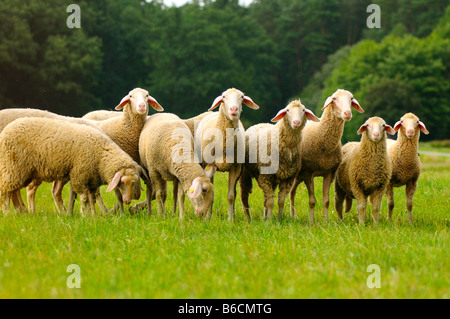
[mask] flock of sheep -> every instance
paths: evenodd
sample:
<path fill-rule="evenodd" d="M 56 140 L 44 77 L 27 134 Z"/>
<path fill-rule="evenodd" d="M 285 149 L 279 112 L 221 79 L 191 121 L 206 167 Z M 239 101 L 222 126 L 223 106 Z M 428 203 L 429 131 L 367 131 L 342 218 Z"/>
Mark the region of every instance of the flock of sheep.
<path fill-rule="evenodd" d="M 10 211 L 10 200 L 16 211 L 24 212 L 26 208 L 19 191 L 27 186 L 28 211 L 35 212 L 35 191 L 42 182 L 53 182 L 52 194 L 59 212 L 72 213 L 76 196 L 80 197 L 82 214 L 96 213 L 96 202 L 104 214 L 109 213 L 100 195 L 100 185 L 108 185 L 106 192 L 115 191 L 117 203 L 112 210 L 124 212 L 124 205 L 141 197 L 141 177 L 146 185 L 146 200 L 130 208 L 132 212 L 144 209 L 150 214 L 152 200 L 156 199 L 158 212 L 164 216 L 168 181 L 173 181 L 173 212 L 179 209 L 180 218 L 184 218 L 184 200 L 187 193 L 197 216 L 211 216 L 214 199 L 213 185 L 215 171 L 229 172 L 228 187 L 228 220 L 234 220 L 235 212 L 236 184 L 240 183 L 241 199 L 246 217 L 250 220 L 249 195 L 252 191 L 252 179 L 256 179 L 258 185 L 264 193 L 264 219 L 271 219 L 275 198 L 275 191 L 278 185 L 278 218 L 282 218 L 285 199 L 290 192 L 290 216 L 295 217 L 294 199 L 298 185 L 304 181 L 309 195 L 310 221 L 314 222 L 315 197 L 314 192 L 314 177 L 323 176 L 323 217 L 328 218 L 330 184 L 334 180 L 336 209 L 339 219 L 343 218 L 343 203 L 345 199 L 345 213 L 351 210 L 353 198 L 357 200 L 357 210 L 360 223 L 365 223 L 367 199 L 371 201 L 374 223 L 378 222 L 383 194 L 387 194 L 390 219 L 394 207 L 393 188 L 406 185 L 406 204 L 410 222 L 412 222 L 412 200 L 420 173 L 418 146 L 420 131 L 429 134 L 425 126 L 413 113 L 406 114 L 392 127 L 379 117 L 369 118 L 356 133 L 363 135 L 360 142 L 350 142 L 342 147 L 341 140 L 345 123 L 352 118 L 352 107 L 362 114 L 363 110 L 350 91 L 339 89 L 325 101 L 322 117 L 318 118 L 298 100 L 292 101 L 271 120 L 277 124 L 257 124 L 245 131 L 240 119 L 243 104 L 255 110 L 260 108 L 252 99 L 237 89 L 229 89 L 216 98 L 208 111 L 186 121 L 171 113 L 160 113 L 148 116 L 149 104 L 157 111 L 163 111 L 161 105 L 145 90 L 138 88 L 131 91 L 120 102 L 115 111 L 94 111 L 80 118 L 68 117 L 37 109 L 5 109 L 0 111 L 0 204 L 3 212 Z M 267 161 L 261 156 L 252 161 L 251 149 L 270 148 L 274 135 L 277 141 L 278 170 L 268 173 L 264 171 Z M 62 188 L 70 181 L 70 198 L 66 208 L 62 196 Z M 397 141 L 387 139 L 386 133 L 392 135 L 398 131 Z M 182 153 L 189 158 L 184 161 L 173 160 Z M 212 136 L 208 131 L 223 133 Z M 233 135 L 226 134 L 231 128 Z M 197 144 L 202 150 L 194 149 Z M 218 107 L 219 112 L 211 112 Z"/>

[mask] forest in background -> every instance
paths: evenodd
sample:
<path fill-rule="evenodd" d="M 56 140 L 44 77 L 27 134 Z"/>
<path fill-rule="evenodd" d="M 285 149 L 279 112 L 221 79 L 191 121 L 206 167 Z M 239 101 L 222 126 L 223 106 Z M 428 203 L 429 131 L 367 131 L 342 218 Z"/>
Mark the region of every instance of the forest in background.
<path fill-rule="evenodd" d="M 159 1 L 124 0 L 106 1 L 78 1 L 81 11 L 81 29 L 69 29 L 65 23 L 69 14 L 65 8 L 74 1 L 53 0 L 45 1 L 27 1 L 1 0 L 0 9 L 0 108 L 19 107 L 40 108 L 67 115 L 79 116 L 95 109 L 113 109 L 124 95 L 134 87 L 144 87 L 169 111 L 185 118 L 206 111 L 216 96 L 229 87 L 238 87 L 262 107 L 259 111 L 245 110 L 242 119 L 245 126 L 258 122 L 266 122 L 294 97 L 301 97 L 303 103 L 319 116 L 326 97 L 339 88 L 349 89 L 367 112 L 356 116 L 346 127 L 343 140 L 354 140 L 357 129 L 368 116 L 379 115 L 392 125 L 406 112 L 415 112 L 427 126 L 431 134 L 421 139 L 448 139 L 450 119 L 450 61 L 450 0 L 377 0 L 381 10 L 381 29 L 369 29 L 365 23 L 369 14 L 365 10 L 372 0 L 257 0 L 248 7 L 239 6 L 238 0 L 194 1 L 181 7 L 167 7 Z"/>

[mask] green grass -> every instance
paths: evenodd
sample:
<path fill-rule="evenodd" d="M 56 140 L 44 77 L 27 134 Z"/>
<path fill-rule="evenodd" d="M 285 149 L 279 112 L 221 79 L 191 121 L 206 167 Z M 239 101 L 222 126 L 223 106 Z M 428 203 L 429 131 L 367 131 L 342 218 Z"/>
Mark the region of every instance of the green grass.
<path fill-rule="evenodd" d="M 163 219 L 155 213 L 149 217 L 144 214 L 85 217 L 56 215 L 49 184 L 45 184 L 37 192 L 37 215 L 0 214 L 0 298 L 449 298 L 449 270 L 450 261 L 448 250 L 450 159 L 422 155 L 423 169 L 414 203 L 415 223 L 409 226 L 405 206 L 404 187 L 395 190 L 396 205 L 393 222 L 386 222 L 386 200 L 383 201 L 382 222 L 377 226 L 373 225 L 370 212 L 366 226 L 358 226 L 355 208 L 345 216 L 344 222 L 338 224 L 335 212 L 330 213 L 330 221 L 327 225 L 321 218 L 321 179 L 316 179 L 316 194 L 318 201 L 315 226 L 308 225 L 308 206 L 305 186 L 299 187 L 296 199 L 298 218 L 294 220 L 286 217 L 280 222 L 275 219 L 269 222 L 262 221 L 262 193 L 256 185 L 250 199 L 253 220 L 250 224 L 245 221 L 239 199 L 237 202 L 237 218 L 234 224 L 227 222 L 226 174 L 218 174 L 215 187 L 215 214 L 208 223 L 195 217 L 187 200 L 187 217 L 181 222 L 171 212 L 171 195 L 167 206 L 168 216 Z M 81 270 L 81 289 L 69 289 L 65 283 L 69 274 L 66 270 L 69 264 L 78 264 Z M 381 289 L 369 289 L 366 284 L 369 264 L 378 264 L 381 270 Z M 109 208 L 114 204 L 114 195 L 109 193 L 103 196 Z M 334 194 L 332 190 L 330 207 L 334 207 Z M 64 198 L 69 198 L 65 189 Z"/>

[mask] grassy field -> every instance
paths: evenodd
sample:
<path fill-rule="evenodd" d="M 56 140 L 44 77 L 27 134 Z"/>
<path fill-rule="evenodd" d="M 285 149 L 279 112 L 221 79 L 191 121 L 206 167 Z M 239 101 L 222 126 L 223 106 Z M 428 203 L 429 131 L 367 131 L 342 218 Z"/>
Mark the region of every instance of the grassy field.
<path fill-rule="evenodd" d="M 329 224 L 323 223 L 321 216 L 321 180 L 316 179 L 316 193 L 318 201 L 315 226 L 308 225 L 306 188 L 300 186 L 295 200 L 299 218 L 292 220 L 286 216 L 284 220 L 262 221 L 262 193 L 256 185 L 250 201 L 253 219 L 250 224 L 245 221 L 239 200 L 237 200 L 237 218 L 234 224 L 226 222 L 226 175 L 218 174 L 214 191 L 216 195 L 215 214 L 209 222 L 195 218 L 189 201 L 186 219 L 181 222 L 170 212 L 172 199 L 168 199 L 168 216 L 164 219 L 154 214 L 148 218 L 145 214 L 85 217 L 56 215 L 50 192 L 50 184 L 43 185 L 38 191 L 37 207 L 40 212 L 35 215 L 0 214 L 0 298 L 449 298 L 450 279 L 449 274 L 450 257 L 448 253 L 450 196 L 450 158 L 422 155 L 423 169 L 414 203 L 415 222 L 411 227 L 408 223 L 405 205 L 404 187 L 395 191 L 396 205 L 393 222 L 386 222 L 386 200 L 383 201 L 382 222 L 377 226 L 373 225 L 370 212 L 366 226 L 358 227 L 355 206 L 342 223 L 338 223 L 336 214 L 332 212 Z M 65 283 L 69 275 L 66 268 L 71 264 L 79 265 L 81 272 L 81 289 L 69 289 Z M 381 289 L 369 289 L 366 283 L 368 275 L 367 267 L 372 264 L 379 264 L 381 272 Z M 114 204 L 113 194 L 103 196 L 109 208 Z M 334 207 L 334 193 L 332 193 L 330 207 Z M 68 199 L 67 188 L 63 197 Z"/>

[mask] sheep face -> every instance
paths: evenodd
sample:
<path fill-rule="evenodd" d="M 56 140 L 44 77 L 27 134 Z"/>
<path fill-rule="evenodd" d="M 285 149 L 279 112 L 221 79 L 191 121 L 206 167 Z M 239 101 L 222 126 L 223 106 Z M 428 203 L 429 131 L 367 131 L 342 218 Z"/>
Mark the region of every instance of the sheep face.
<path fill-rule="evenodd" d="M 303 127 L 308 119 L 318 122 L 320 121 L 313 113 L 313 112 L 308 109 L 303 105 L 302 105 L 300 100 L 296 100 L 291 102 L 288 106 L 278 112 L 278 113 L 272 120 L 272 122 L 277 122 L 283 118 L 289 124 L 292 129 L 297 129 Z"/>
<path fill-rule="evenodd" d="M 212 203 L 213 197 L 213 186 L 208 178 L 200 177 L 196 177 L 193 182 L 191 186 L 188 191 L 188 196 L 195 210 L 195 214 L 200 217 L 205 216 L 210 207 Z"/>
<path fill-rule="evenodd" d="M 367 120 L 360 128 L 357 133 L 361 134 L 364 132 L 366 132 L 368 138 L 372 141 L 376 143 L 382 140 L 386 137 L 384 132 L 386 132 L 392 135 L 396 133 L 395 132 L 393 128 L 385 122 L 382 118 L 376 117 L 372 117 Z"/>
<path fill-rule="evenodd" d="M 352 93 L 346 90 L 339 89 L 329 97 L 327 99 L 322 110 L 329 106 L 332 107 L 333 112 L 334 116 L 341 119 L 345 121 L 350 121 L 352 118 L 352 114 L 351 107 L 354 107 L 358 112 L 363 113 L 364 111 L 360 106 L 357 100 L 354 98 Z"/>
<path fill-rule="evenodd" d="M 421 131 L 426 134 L 430 134 L 429 133 L 424 124 L 424 123 L 419 120 L 419 118 L 412 113 L 406 113 L 394 126 L 394 130 L 397 131 L 400 129 L 401 133 L 407 137 L 409 139 L 416 138 L 414 137 L 419 136 L 420 132 L 418 131 Z"/>
<path fill-rule="evenodd" d="M 158 102 L 154 98 L 150 96 L 148 91 L 140 88 L 136 88 L 129 92 L 129 94 L 123 98 L 119 104 L 115 109 L 118 110 L 122 109 L 125 105 L 129 104 L 131 108 L 132 114 L 142 115 L 146 115 L 148 112 L 148 104 L 150 104 L 155 110 L 160 111 L 164 110 Z"/>
<path fill-rule="evenodd" d="M 244 93 L 237 89 L 232 88 L 222 93 L 222 95 L 216 98 L 213 103 L 209 111 L 213 110 L 220 105 L 223 104 L 221 109 L 224 114 L 230 121 L 234 121 L 239 120 L 242 110 L 242 102 L 251 108 L 255 109 L 259 109 L 258 105 L 252 101 L 252 99 L 244 94 Z"/>
<path fill-rule="evenodd" d="M 122 195 L 123 203 L 128 204 L 134 199 L 139 199 L 141 190 L 140 183 L 140 176 L 136 172 L 136 170 L 130 169 L 126 169 L 117 172 L 111 182 L 110 182 L 106 191 L 108 192 L 116 188 L 119 190 Z"/>

